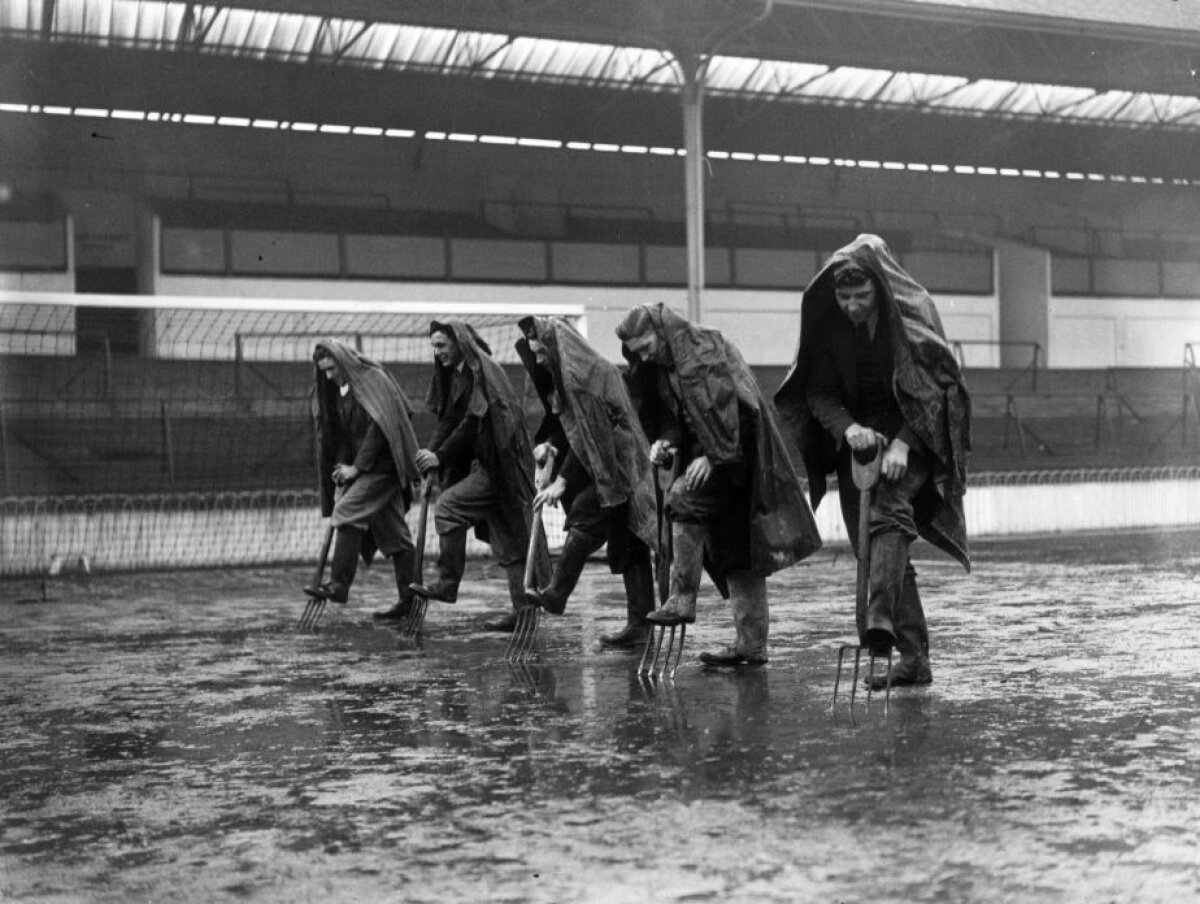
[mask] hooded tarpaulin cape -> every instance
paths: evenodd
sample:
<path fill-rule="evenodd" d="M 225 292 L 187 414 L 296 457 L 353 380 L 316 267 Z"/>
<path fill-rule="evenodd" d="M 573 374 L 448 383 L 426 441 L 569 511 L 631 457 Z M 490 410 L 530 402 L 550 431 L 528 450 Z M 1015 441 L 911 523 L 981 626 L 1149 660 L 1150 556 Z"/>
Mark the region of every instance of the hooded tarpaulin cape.
<path fill-rule="evenodd" d="M 749 524 L 725 525 L 734 540 L 748 544 L 746 559 L 751 573 L 765 576 L 803 559 L 821 547 L 820 535 L 791 460 L 777 428 L 772 407 L 764 397 L 750 369 L 736 348 L 714 329 L 693 325 L 660 303 L 633 309 L 617 332 L 621 336 L 624 325 L 646 320 L 668 347 L 679 382 L 691 429 L 714 466 L 742 462 L 740 404 L 754 414 L 753 461 L 747 463 L 750 477 Z M 635 373 L 647 367 L 623 349 Z"/>
<path fill-rule="evenodd" d="M 476 446 L 481 464 L 487 467 L 493 488 L 503 499 L 503 518 L 508 536 L 520 547 L 528 543 L 532 501 L 534 494 L 532 445 L 524 415 L 522 403 L 503 369 L 491 356 L 487 345 L 469 324 L 457 319 L 435 324 L 437 328 L 451 330 L 474 380 L 467 413 L 478 418 L 480 435 Z M 435 361 L 434 371 L 425 402 L 427 410 L 440 417 L 454 371 Z M 475 535 L 483 542 L 490 542 L 486 522 L 475 527 Z"/>
<path fill-rule="evenodd" d="M 412 406 L 397 382 L 384 367 L 336 339 L 325 339 L 316 343 L 314 352 L 314 386 L 311 401 L 311 409 L 316 435 L 318 470 L 322 515 L 328 517 L 333 511 L 335 489 L 332 476 L 336 453 L 336 439 L 329 428 L 333 422 L 331 412 L 336 410 L 338 387 L 325 377 L 315 362 L 317 358 L 327 355 L 334 359 L 345 376 L 356 400 L 381 430 L 388 443 L 407 507 L 413 499 L 413 485 L 421 479 L 415 458 L 418 445 L 411 424 Z"/>
<path fill-rule="evenodd" d="M 657 542 L 656 504 L 648 445 L 623 378 L 615 366 L 600 354 L 566 321 L 560 318 L 530 317 L 530 321 L 546 352 L 554 378 L 558 402 L 556 410 L 571 449 L 592 478 L 602 507 L 613 508 L 628 503 L 628 529 L 653 549 Z"/>
<path fill-rule="evenodd" d="M 933 470 L 933 478 L 914 501 L 919 534 L 970 569 L 970 562 L 962 499 L 967 485 L 967 460 L 970 447 L 970 397 L 930 295 L 895 260 L 885 242 L 876 235 L 863 234 L 833 255 L 804 291 L 799 345 L 795 362 L 775 396 L 776 405 L 788 428 L 795 431 L 809 480 L 814 509 L 826 491 L 826 475 L 836 470 L 837 443 L 813 416 L 806 400 L 810 367 L 824 318 L 837 313 L 833 274 L 848 262 L 869 273 L 877 285 L 882 322 L 888 322 L 894 362 L 893 389 L 905 422 L 926 448 Z"/>

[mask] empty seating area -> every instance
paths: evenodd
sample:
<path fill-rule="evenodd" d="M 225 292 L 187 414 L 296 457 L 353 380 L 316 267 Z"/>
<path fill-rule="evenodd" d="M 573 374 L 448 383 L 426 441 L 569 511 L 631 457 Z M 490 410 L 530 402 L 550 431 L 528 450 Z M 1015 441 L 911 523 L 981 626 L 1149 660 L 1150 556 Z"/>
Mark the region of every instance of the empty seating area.
<path fill-rule="evenodd" d="M 307 363 L 163 361 L 121 356 L 80 355 L 76 357 L 12 356 L 0 360 L 4 393 L 0 400 L 0 470 L 5 496 L 227 491 L 264 488 L 303 489 L 316 485 L 309 408 L 312 369 Z M 1191 369 L 1028 370 L 1015 369 L 970 369 L 965 375 L 974 400 L 972 472 L 1139 467 L 1193 464 L 1200 446 L 1200 412 Z M 432 419 L 421 409 L 430 367 L 423 363 L 390 366 L 417 409 L 415 425 L 419 439 L 428 435 Z M 523 388 L 531 425 L 541 416 L 540 406 L 521 368 L 508 367 L 515 386 Z M 768 396 L 780 384 L 786 368 L 762 367 L 756 373 Z"/>

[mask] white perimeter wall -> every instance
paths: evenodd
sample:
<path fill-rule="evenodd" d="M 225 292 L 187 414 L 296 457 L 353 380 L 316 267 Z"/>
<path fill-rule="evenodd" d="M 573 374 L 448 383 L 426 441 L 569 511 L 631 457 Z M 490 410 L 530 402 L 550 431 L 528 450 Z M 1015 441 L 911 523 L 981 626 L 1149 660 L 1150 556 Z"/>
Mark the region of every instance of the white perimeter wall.
<path fill-rule="evenodd" d="M 519 312 L 525 304 L 579 305 L 585 307 L 588 337 L 598 350 L 615 361 L 622 360 L 614 329 L 630 308 L 640 304 L 665 303 L 680 312 L 686 311 L 686 291 L 681 288 L 614 288 L 591 286 L 393 282 L 375 281 L 181 277 L 159 275 L 154 283 L 157 296 L 291 299 L 309 301 L 328 300 L 332 307 L 340 300 L 452 303 L 467 305 L 493 305 L 502 310 Z M 711 289 L 704 293 L 703 322 L 718 329 L 735 343 L 751 365 L 790 365 L 799 335 L 800 292 Z M 994 340 L 999 338 L 997 297 L 944 295 L 936 298 L 949 338 L 965 340 Z M 968 349 L 967 364 L 973 366 L 995 366 L 999 355 L 991 350 Z"/>
<path fill-rule="evenodd" d="M 12 500 L 0 518 L 0 576 L 44 575 L 84 558 L 95 571 L 257 565 L 314 560 L 326 528 L 313 494 L 284 494 L 272 505 L 259 499 L 241 504 L 229 493 L 223 506 L 200 511 L 181 511 L 166 500 L 159 508 L 131 506 L 116 512 L 72 505 L 71 501 Z M 1095 480 L 1057 484 L 985 485 L 969 490 L 965 498 L 968 535 L 975 539 L 1066 533 L 1200 527 L 1200 478 L 1165 475 L 1161 479 L 1105 480 L 1098 474 Z M 824 542 L 835 545 L 848 543 L 834 491 L 826 496 L 815 514 Z M 564 535 L 561 509 L 546 511 L 547 536 L 552 548 L 560 546 Z M 469 553 L 487 555 L 488 548 L 471 537 Z M 431 558 L 436 552 L 435 534 L 428 531 L 426 551 Z M 409 522 L 415 534 L 417 508 L 409 511 Z"/>
<path fill-rule="evenodd" d="M 1176 367 L 1183 364 L 1184 344 L 1200 342 L 1200 301 L 1171 299 L 1066 297 L 1057 296 L 1050 299 L 1048 366 L 1058 368 L 1137 367 Z"/>

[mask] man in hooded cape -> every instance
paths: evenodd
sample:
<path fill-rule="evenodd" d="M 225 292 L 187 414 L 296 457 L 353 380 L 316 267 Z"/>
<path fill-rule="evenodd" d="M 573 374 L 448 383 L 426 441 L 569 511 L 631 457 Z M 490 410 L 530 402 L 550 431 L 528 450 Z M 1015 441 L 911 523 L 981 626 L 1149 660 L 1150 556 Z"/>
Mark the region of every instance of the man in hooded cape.
<path fill-rule="evenodd" d="M 631 367 L 634 396 L 646 435 L 652 438 L 651 460 L 657 464 L 676 456 L 681 475 L 666 494 L 665 509 L 671 525 L 673 551 L 669 599 L 650 619 L 665 624 L 693 621 L 701 572 L 706 567 L 722 594 L 731 597 L 736 635 L 734 644 L 718 652 L 701 654 L 702 661 L 712 665 L 758 664 L 767 661 L 768 611 L 765 577 L 808 556 L 822 545 L 815 521 L 774 420 L 773 412 L 740 352 L 716 330 L 691 324 L 661 304 L 633 308 L 616 329 Z"/>
<path fill-rule="evenodd" d="M 622 573 L 627 597 L 627 625 L 618 633 L 600 637 L 602 645 L 625 648 L 644 641 L 649 631 L 646 617 L 656 606 L 650 550 L 657 542 L 656 506 L 648 445 L 622 376 L 616 367 L 599 353 L 563 318 L 525 317 L 518 323 L 523 335 L 515 345 L 543 404 L 545 415 L 536 435 L 535 455 L 540 461 L 552 448 L 555 461 L 548 482 L 534 499 L 534 507 L 561 504 L 566 512 L 566 539 L 549 585 L 531 594 L 533 601 L 555 615 L 561 613 L 582 572 L 588 557 L 606 543 L 611 572 Z"/>
<path fill-rule="evenodd" d="M 322 516 L 330 517 L 335 534 L 329 581 L 305 590 L 312 596 L 345 603 L 354 578 L 359 555 L 369 564 L 375 551 L 392 558 L 399 598 L 397 604 L 379 617 L 395 618 L 412 606 L 409 584 L 413 577 L 414 547 L 404 516 L 414 497 L 414 484 L 421 479 L 416 460 L 417 444 L 411 424 L 412 407 L 396 380 L 384 367 L 334 338 L 317 342 L 313 351 L 314 379 L 311 410 L 315 429 Z"/>
<path fill-rule="evenodd" d="M 418 453 L 418 463 L 424 470 L 437 469 L 442 489 L 435 508 L 434 521 L 439 540 L 438 576 L 431 584 L 413 584 L 413 590 L 428 599 L 455 603 L 465 567 L 467 530 L 473 527 L 477 538 L 489 544 L 506 571 L 514 612 L 488 625 L 491 629 L 512 631 L 516 610 L 526 605 L 524 597 L 524 569 L 532 522 L 531 503 L 534 495 L 532 446 L 521 401 L 502 367 L 492 358 L 490 347 L 467 322 L 453 319 L 430 322 L 430 339 L 435 352 L 434 370 L 426 398 L 426 408 L 437 418 L 430 441 Z"/>
<path fill-rule="evenodd" d="M 881 237 L 863 234 L 831 257 L 804 291 L 799 345 L 795 363 L 774 397 L 779 410 L 796 437 L 808 475 L 814 509 L 826 491 L 826 475 L 836 472 L 843 519 L 856 547 L 860 497 L 853 483 L 851 457 L 857 451 L 867 457 L 883 446 L 882 477 L 873 494 L 870 511 L 870 586 L 865 623 L 860 625 L 861 641 L 880 651 L 896 646 L 901 655 L 888 678 L 878 677 L 872 684 L 927 684 L 932 681 L 927 624 L 909 554 L 910 544 L 919 534 L 970 569 L 970 562 L 962 498 L 966 490 L 971 400 L 930 295 L 900 267 Z"/>

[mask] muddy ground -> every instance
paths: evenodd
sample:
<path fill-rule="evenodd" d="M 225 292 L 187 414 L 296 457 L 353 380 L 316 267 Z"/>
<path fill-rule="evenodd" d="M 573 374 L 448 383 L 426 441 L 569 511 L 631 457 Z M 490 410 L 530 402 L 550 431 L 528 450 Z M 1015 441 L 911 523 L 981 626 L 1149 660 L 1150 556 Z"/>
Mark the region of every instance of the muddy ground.
<path fill-rule="evenodd" d="M 972 575 L 925 547 L 917 563 L 931 624 L 935 684 L 922 688 L 830 706 L 837 647 L 852 630 L 853 560 L 835 548 L 771 579 L 772 649 L 767 667 L 731 672 L 703 670 L 694 655 L 731 637 L 729 613 L 708 584 L 683 665 L 672 683 L 639 680 L 634 656 L 596 650 L 595 637 L 624 623 L 620 580 L 593 562 L 564 617 L 545 620 L 533 661 L 523 668 L 503 661 L 504 639 L 481 626 L 506 605 L 502 574 L 485 562 L 473 563 L 459 604 L 431 608 L 425 632 L 416 641 L 371 621 L 370 612 L 390 601 L 388 568 L 363 573 L 348 606 L 329 610 L 315 634 L 295 630 L 309 568 L 133 574 L 0 583 L 0 901 L 341 902 L 1175 902 L 1200 899 L 1200 656 L 1196 623 L 1200 532 L 976 543 Z"/>

